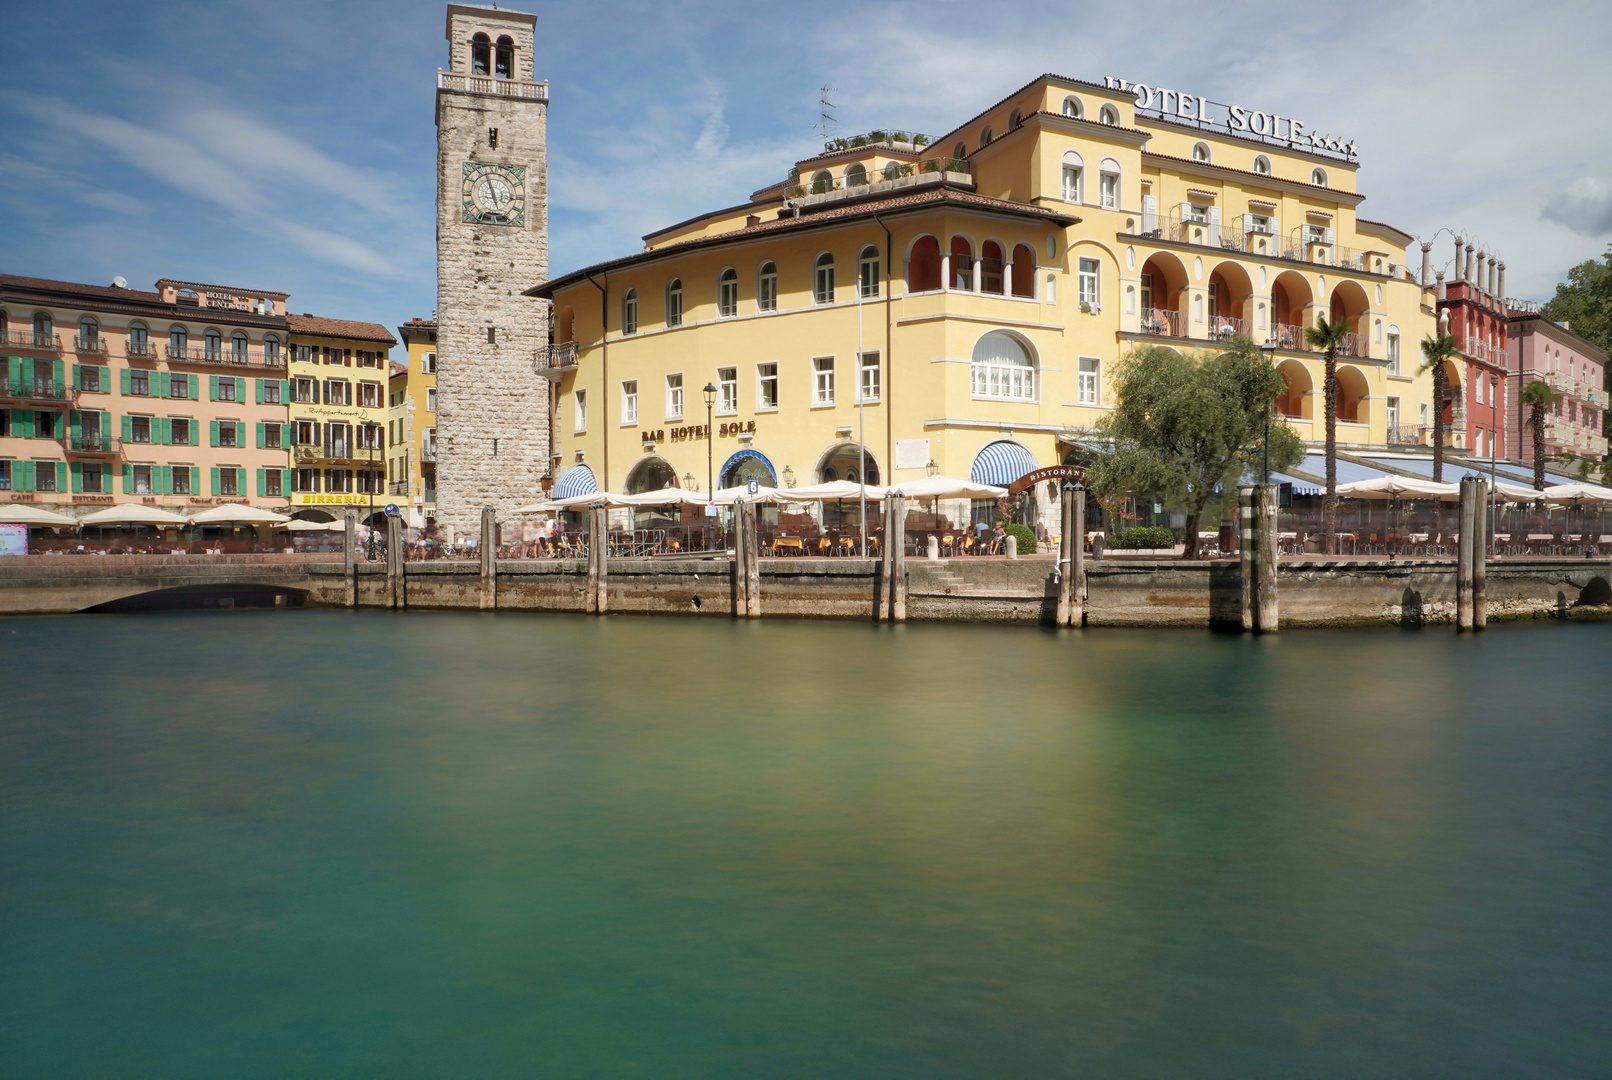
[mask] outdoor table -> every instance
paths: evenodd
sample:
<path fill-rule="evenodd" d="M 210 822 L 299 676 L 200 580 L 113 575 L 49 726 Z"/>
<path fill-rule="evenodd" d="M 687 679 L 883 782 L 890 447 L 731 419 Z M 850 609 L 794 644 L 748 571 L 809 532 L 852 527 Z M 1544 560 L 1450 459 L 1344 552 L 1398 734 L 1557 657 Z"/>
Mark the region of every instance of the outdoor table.
<path fill-rule="evenodd" d="M 772 551 L 775 556 L 782 551 L 786 551 L 801 555 L 805 554 L 803 542 L 800 538 L 792 537 L 776 537 L 772 543 Z"/>

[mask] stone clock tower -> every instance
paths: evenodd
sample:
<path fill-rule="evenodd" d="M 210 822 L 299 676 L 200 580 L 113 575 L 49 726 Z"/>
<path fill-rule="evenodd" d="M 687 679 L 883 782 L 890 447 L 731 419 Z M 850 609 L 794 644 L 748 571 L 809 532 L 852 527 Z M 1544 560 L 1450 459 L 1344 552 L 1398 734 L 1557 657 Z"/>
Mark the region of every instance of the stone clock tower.
<path fill-rule="evenodd" d="M 536 373 L 534 351 L 547 343 L 548 304 L 521 292 L 548 277 L 546 146 L 547 83 L 534 80 L 534 15 L 488 7 L 450 3 L 446 14 L 451 68 L 438 73 L 436 102 L 438 321 L 437 510 L 439 524 L 459 534 L 477 535 L 481 508 L 494 505 L 506 521 L 514 507 L 541 499 L 539 481 L 549 469 L 548 386 Z"/>

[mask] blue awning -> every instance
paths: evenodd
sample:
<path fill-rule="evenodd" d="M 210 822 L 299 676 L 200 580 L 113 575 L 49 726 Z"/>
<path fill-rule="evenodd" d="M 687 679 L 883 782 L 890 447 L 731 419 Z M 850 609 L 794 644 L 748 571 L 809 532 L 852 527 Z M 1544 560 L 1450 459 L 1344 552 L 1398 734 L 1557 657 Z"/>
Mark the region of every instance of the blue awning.
<path fill-rule="evenodd" d="M 726 477 L 737 464 L 748 459 L 757 461 L 767 472 L 770 478 L 768 486 L 777 487 L 777 473 L 769 459 L 758 451 L 747 449 L 742 449 L 731 455 L 717 473 L 719 479 Z"/>
<path fill-rule="evenodd" d="M 1455 482 L 1469 472 L 1487 477 L 1490 470 L 1488 460 L 1464 455 L 1447 454 L 1444 461 L 1444 482 Z M 1430 456 L 1424 457 L 1417 456 L 1397 457 L 1373 456 L 1371 460 L 1428 478 L 1432 476 L 1432 460 Z M 1532 488 L 1533 483 L 1532 467 L 1504 460 L 1496 462 L 1495 475 L 1499 481 Z M 1576 482 L 1576 480 L 1547 469 L 1545 474 L 1547 486 Z"/>
<path fill-rule="evenodd" d="M 551 498 L 556 500 L 596 492 L 598 489 L 595 477 L 589 466 L 577 465 L 565 472 L 554 485 Z"/>
<path fill-rule="evenodd" d="M 1033 455 L 1019 443 L 999 440 L 984 447 L 975 458 L 970 473 L 970 481 L 997 486 L 1007 486 L 1038 467 Z"/>

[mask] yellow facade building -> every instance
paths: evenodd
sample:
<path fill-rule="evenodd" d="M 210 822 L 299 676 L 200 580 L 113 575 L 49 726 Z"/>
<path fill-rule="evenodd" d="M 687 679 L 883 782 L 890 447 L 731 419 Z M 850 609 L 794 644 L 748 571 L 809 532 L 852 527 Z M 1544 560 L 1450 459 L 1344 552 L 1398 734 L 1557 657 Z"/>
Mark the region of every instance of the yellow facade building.
<path fill-rule="evenodd" d="M 386 505 L 386 399 L 390 348 L 397 341 L 379 324 L 287 314 L 290 333 L 288 373 L 293 483 L 290 499 L 293 513 L 317 507 L 329 514 L 334 507 L 353 506 L 378 509 Z"/>
<path fill-rule="evenodd" d="M 529 291 L 554 302 L 554 340 L 536 359 L 554 385 L 554 492 L 724 486 L 754 478 L 782 486 L 856 477 L 887 484 L 937 471 L 998 483 L 1068 458 L 1112 405 L 1114 362 L 1139 344 L 1201 349 L 1239 332 L 1272 346 L 1289 389 L 1277 406 L 1304 440 L 1322 441 L 1322 357 L 1306 348 L 1303 332 L 1322 315 L 1347 321 L 1353 331 L 1339 366 L 1339 442 L 1361 448 L 1394 446 L 1432 392 L 1415 344 L 1434 327 L 1431 292 L 1407 268 L 1408 234 L 1360 216 L 1352 146 L 1312 135 L 1289 118 L 1113 80 L 1097 83 L 1043 75 L 940 138 L 886 130 L 836 142 L 739 206 L 712 212 L 646 236 L 646 250 L 557 277 Z"/>
<path fill-rule="evenodd" d="M 434 521 L 436 497 L 436 392 L 437 322 L 415 318 L 397 328 L 406 348 L 406 364 L 395 364 L 390 384 L 388 432 L 388 489 L 400 507 L 407 506 L 406 520 L 412 527 L 421 528 Z"/>

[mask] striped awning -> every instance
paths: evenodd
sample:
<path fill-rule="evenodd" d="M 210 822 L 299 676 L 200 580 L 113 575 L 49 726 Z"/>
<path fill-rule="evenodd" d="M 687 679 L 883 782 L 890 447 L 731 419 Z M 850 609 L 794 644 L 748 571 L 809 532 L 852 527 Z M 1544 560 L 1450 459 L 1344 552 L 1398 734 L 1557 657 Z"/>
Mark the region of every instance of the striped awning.
<path fill-rule="evenodd" d="M 989 444 L 981 450 L 974 460 L 970 473 L 970 479 L 975 482 L 999 486 L 1007 486 L 1038 467 L 1034 458 L 1028 450 L 1018 443 L 1006 441 L 1000 441 Z"/>
<path fill-rule="evenodd" d="M 598 490 L 596 479 L 589 466 L 577 465 L 565 472 L 555 484 L 550 498 L 555 500 L 592 493 Z"/>

